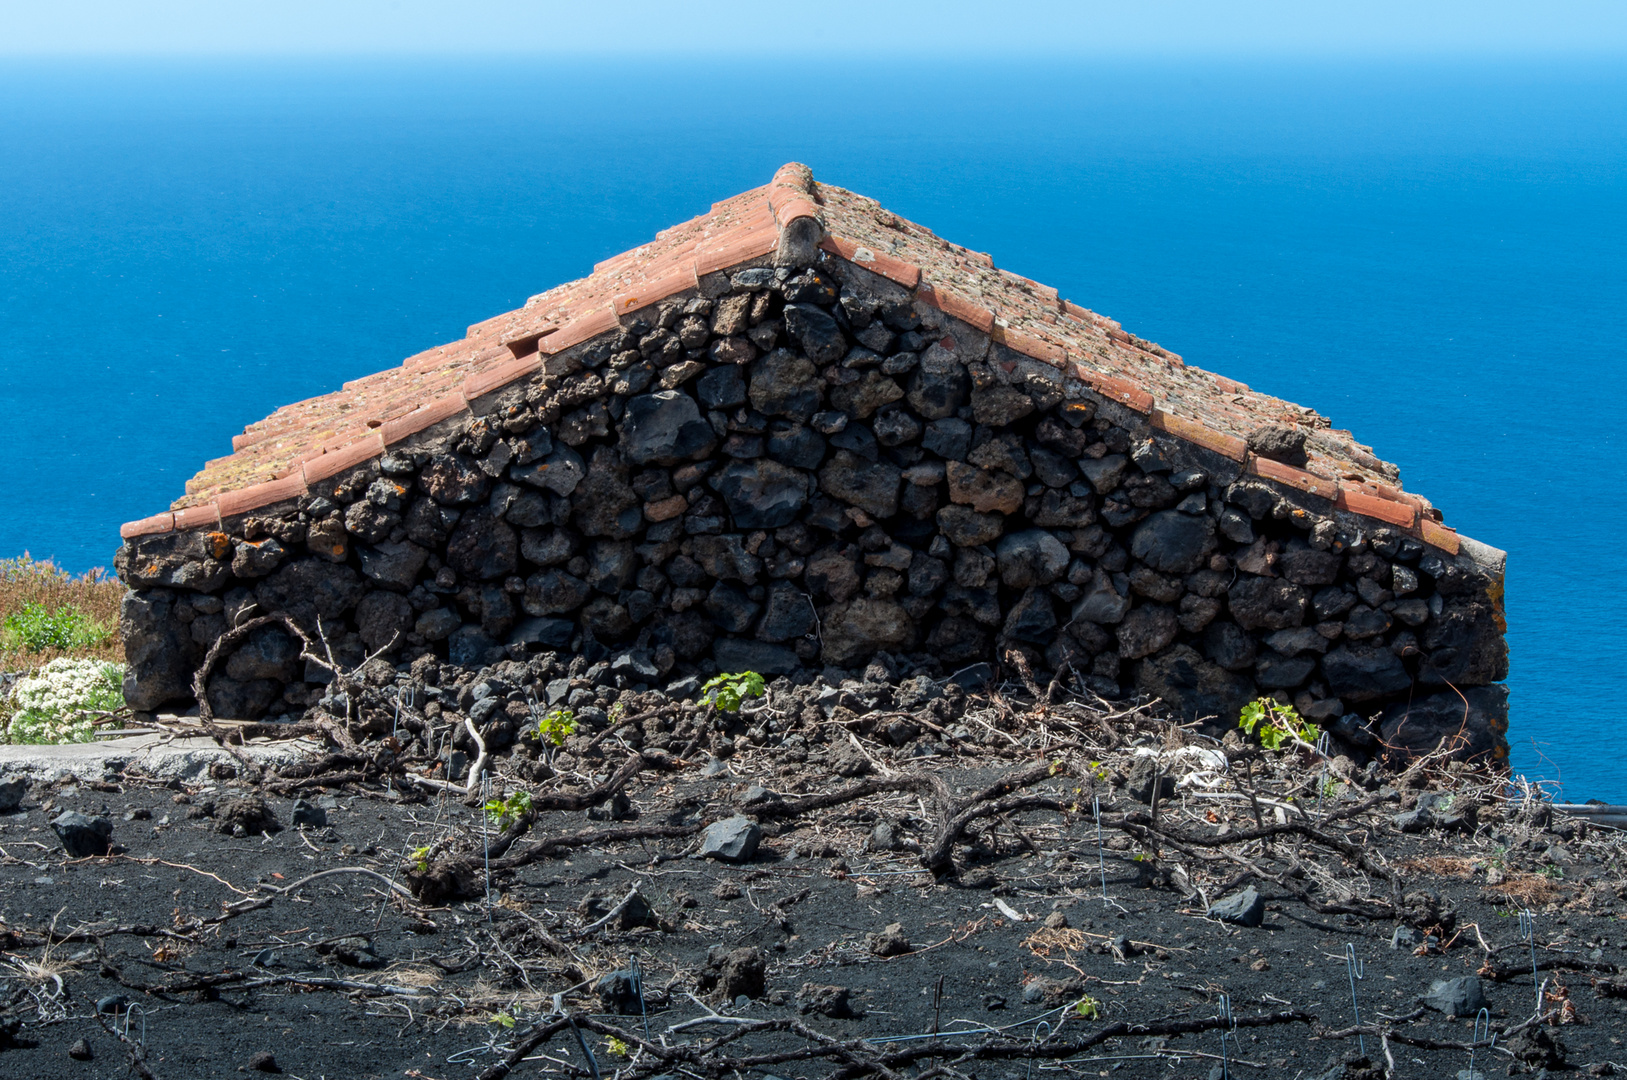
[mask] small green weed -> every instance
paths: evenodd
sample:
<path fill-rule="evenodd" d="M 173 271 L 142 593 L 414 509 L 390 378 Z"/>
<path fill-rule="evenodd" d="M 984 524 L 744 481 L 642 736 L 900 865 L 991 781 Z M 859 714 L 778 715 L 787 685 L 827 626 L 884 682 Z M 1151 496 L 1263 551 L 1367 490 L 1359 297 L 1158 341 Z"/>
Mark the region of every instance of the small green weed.
<path fill-rule="evenodd" d="M 490 1021 L 499 1025 L 505 1029 L 513 1029 L 516 1024 L 515 1018 L 510 1014 L 504 1011 L 500 1011 L 493 1014 Z"/>
<path fill-rule="evenodd" d="M 5 648 L 37 653 L 51 649 L 66 650 L 93 648 L 105 642 L 113 634 L 113 628 L 92 618 L 76 606 L 65 605 L 52 610 L 37 602 L 28 602 L 6 616 L 0 627 L 0 640 Z"/>
<path fill-rule="evenodd" d="M 1293 744 L 1295 739 L 1314 744 L 1321 733 L 1315 725 L 1303 720 L 1292 706 L 1282 705 L 1268 698 L 1261 698 L 1242 707 L 1239 725 L 1247 734 L 1256 736 L 1265 749 L 1274 751 Z"/>
<path fill-rule="evenodd" d="M 431 847 L 426 846 L 415 849 L 411 854 L 409 860 L 415 871 L 423 875 L 428 872 Z"/>
<path fill-rule="evenodd" d="M 624 1058 L 631 1055 L 631 1046 L 626 1040 L 610 1035 L 605 1042 L 605 1047 L 608 1053 L 615 1056 Z"/>
<path fill-rule="evenodd" d="M 1101 1018 L 1102 1008 L 1100 1001 L 1091 996 L 1087 995 L 1074 1004 L 1074 1012 L 1083 1019 L 1090 1020 L 1097 1020 Z"/>
<path fill-rule="evenodd" d="M 569 709 L 554 709 L 548 713 L 539 721 L 538 728 L 539 739 L 556 747 L 561 747 L 576 730 L 576 723 L 573 711 Z"/>
<path fill-rule="evenodd" d="M 532 810 L 532 799 L 529 793 L 516 790 L 503 799 L 494 799 L 484 804 L 484 811 L 488 819 L 500 829 L 504 829 Z"/>
<path fill-rule="evenodd" d="M 713 678 L 702 687 L 702 691 L 720 712 L 737 713 L 743 701 L 749 698 L 761 697 L 765 690 L 765 681 L 762 675 L 752 671 L 740 673 L 724 673 Z"/>

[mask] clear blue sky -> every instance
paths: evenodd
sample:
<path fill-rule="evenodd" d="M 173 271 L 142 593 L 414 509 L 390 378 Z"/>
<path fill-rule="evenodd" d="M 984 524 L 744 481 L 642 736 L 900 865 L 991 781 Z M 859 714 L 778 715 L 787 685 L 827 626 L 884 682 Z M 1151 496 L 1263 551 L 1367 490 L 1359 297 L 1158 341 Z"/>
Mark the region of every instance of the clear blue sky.
<path fill-rule="evenodd" d="M 897 55 L 901 43 L 918 57 L 939 53 L 1112 55 L 1141 54 L 1228 56 L 1483 56 L 1627 55 L 1627 3 L 1622 0 L 1008 0 L 829 0 L 794 4 L 763 0 L 389 0 L 0 0 L 0 55 L 258 55 L 522 53 L 536 55 L 658 53 L 669 56 L 856 54 Z"/>

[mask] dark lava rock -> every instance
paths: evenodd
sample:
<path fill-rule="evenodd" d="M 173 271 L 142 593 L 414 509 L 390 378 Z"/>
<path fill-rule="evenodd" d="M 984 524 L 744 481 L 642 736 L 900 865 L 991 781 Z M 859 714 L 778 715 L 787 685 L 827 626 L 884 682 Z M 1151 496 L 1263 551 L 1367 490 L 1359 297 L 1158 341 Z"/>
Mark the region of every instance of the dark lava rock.
<path fill-rule="evenodd" d="M 109 853 L 113 825 L 110 819 L 100 816 L 92 817 L 76 811 L 67 811 L 52 820 L 50 824 L 70 858 L 81 858 L 103 856 Z"/>
<path fill-rule="evenodd" d="M 809 474 L 771 460 L 734 461 L 718 473 L 711 482 L 728 507 L 737 528 L 744 530 L 780 528 L 792 522 L 807 502 L 811 487 Z"/>
<path fill-rule="evenodd" d="M 1322 668 L 1332 694 L 1347 702 L 1367 701 L 1407 689 L 1412 682 L 1401 661 L 1391 650 L 1380 645 L 1370 646 L 1340 646 L 1322 658 Z"/>
<path fill-rule="evenodd" d="M 1168 573 L 1189 573 L 1200 568 L 1214 549 L 1214 521 L 1208 517 L 1182 513 L 1177 510 L 1166 510 L 1152 515 L 1136 529 L 1131 542 L 1131 553 L 1137 559 L 1156 570 Z"/>
<path fill-rule="evenodd" d="M 787 304 L 783 312 L 787 333 L 797 340 L 809 358 L 819 364 L 829 364 L 841 359 L 847 350 L 847 343 L 835 319 L 828 313 L 816 306 L 804 304 Z"/>
<path fill-rule="evenodd" d="M 303 799 L 295 800 L 291 810 L 291 822 L 296 827 L 324 828 L 328 823 L 326 810 Z"/>
<path fill-rule="evenodd" d="M 240 837 L 277 833 L 282 827 L 263 798 L 257 795 L 249 795 L 244 797 L 223 799 L 216 807 L 217 831 Z"/>
<path fill-rule="evenodd" d="M 1521 1031 L 1504 1041 L 1502 1045 L 1520 1062 L 1532 1068 L 1559 1069 L 1564 1065 L 1567 1055 L 1567 1047 L 1551 1029 L 1541 1026 L 1535 1026 Z"/>
<path fill-rule="evenodd" d="M 447 506 L 469 505 L 483 501 L 489 493 L 491 480 L 475 462 L 459 455 L 441 454 L 432 458 L 419 475 L 418 483 L 422 490 L 438 503 Z"/>
<path fill-rule="evenodd" d="M 514 528 L 485 508 L 480 508 L 464 514 L 446 546 L 446 562 L 461 575 L 482 580 L 495 580 L 512 573 L 517 566 L 518 538 Z"/>
<path fill-rule="evenodd" d="M 855 1007 L 851 1000 L 851 991 L 846 987 L 804 983 L 796 995 L 800 1012 L 804 1014 L 816 1014 L 835 1019 L 858 1019 L 864 1016 L 863 1010 Z"/>
<path fill-rule="evenodd" d="M 1207 916 L 1221 921 L 1247 927 L 1259 927 L 1264 921 L 1265 901 L 1251 885 L 1242 890 L 1214 902 L 1208 908 Z"/>
<path fill-rule="evenodd" d="M 74 1060 L 83 1061 L 93 1060 L 93 1053 L 87 1039 L 81 1038 L 72 1044 L 67 1051 L 68 1056 Z"/>
<path fill-rule="evenodd" d="M 1178 631 L 1177 617 L 1172 609 L 1162 605 L 1147 605 L 1133 610 L 1120 622 L 1115 632 L 1119 644 L 1118 653 L 1126 659 L 1137 659 L 1151 655 L 1163 649 L 1173 641 Z"/>
<path fill-rule="evenodd" d="M 1281 630 L 1301 625 L 1309 600 L 1302 587 L 1281 579 L 1244 574 L 1227 591 L 1228 605 L 1235 620 L 1244 629 Z"/>
<path fill-rule="evenodd" d="M 268 1073 L 278 1073 L 282 1071 L 276 1062 L 273 1053 L 266 1051 L 261 1051 L 252 1056 L 245 1067 L 248 1071 L 256 1071 Z"/>
<path fill-rule="evenodd" d="M 594 985 L 594 991 L 598 996 L 605 1011 L 614 1014 L 632 1016 L 644 1015 L 647 1010 L 647 1005 L 642 995 L 639 974 L 629 968 L 611 972 L 601 977 Z"/>
<path fill-rule="evenodd" d="M 1009 587 L 1021 589 L 1049 585 L 1058 580 L 1066 573 L 1071 557 L 1066 547 L 1051 533 L 1038 529 L 1030 529 L 1004 536 L 995 548 L 998 567 L 1002 582 Z"/>
<path fill-rule="evenodd" d="M 894 601 L 861 596 L 846 604 L 832 606 L 825 614 L 822 657 L 828 663 L 844 667 L 882 651 L 895 652 L 907 649 L 914 640 L 914 625 L 904 608 Z"/>
<path fill-rule="evenodd" d="M 871 953 L 876 956 L 886 958 L 905 954 L 914 950 L 900 923 L 894 923 L 887 926 L 882 933 L 867 935 L 868 946 Z"/>
<path fill-rule="evenodd" d="M 1508 724 L 1507 688 L 1501 684 L 1483 687 L 1464 687 L 1461 697 L 1454 693 L 1428 694 L 1389 706 L 1378 716 L 1379 732 L 1386 746 L 1416 754 L 1431 752 L 1444 742 L 1449 749 L 1455 748 L 1464 756 L 1491 753 Z"/>
<path fill-rule="evenodd" d="M 1260 456 L 1294 466 L 1302 466 L 1309 461 L 1305 449 L 1306 433 L 1298 427 L 1284 424 L 1266 424 L 1254 430 L 1248 437 L 1248 447 Z"/>
<path fill-rule="evenodd" d="M 633 397 L 628 401 L 621 436 L 623 449 L 628 461 L 635 464 L 649 463 L 671 465 L 704 457 L 717 445 L 717 434 L 701 415 L 694 399 L 679 390 L 665 390 L 657 393 Z"/>
<path fill-rule="evenodd" d="M 12 813 L 19 807 L 27 789 L 27 781 L 22 778 L 14 778 L 0 783 L 0 813 Z"/>
<path fill-rule="evenodd" d="M 1143 692 L 1160 698 L 1171 708 L 1187 718 L 1214 716 L 1229 718 L 1237 716 L 1239 709 L 1257 696 L 1253 682 L 1205 659 L 1188 645 L 1176 645 L 1163 653 L 1146 659 L 1139 666 L 1136 677 L 1136 687 Z"/>
<path fill-rule="evenodd" d="M 1151 755 L 1139 755 L 1130 770 L 1124 787 L 1125 793 L 1135 800 L 1147 804 L 1151 804 L 1156 778 L 1158 797 L 1160 801 L 1173 797 L 1176 787 L 1173 777 L 1166 775 L 1160 776 L 1156 758 Z"/>
<path fill-rule="evenodd" d="M 1472 1017 L 1482 1008 L 1490 1007 L 1484 994 L 1480 979 L 1475 976 L 1465 976 L 1448 980 L 1437 980 L 1432 983 L 1428 992 L 1420 996 L 1419 1001 L 1428 1008 L 1441 1012 L 1450 1017 Z"/>
<path fill-rule="evenodd" d="M 754 857 L 762 836 L 760 827 L 751 819 L 741 814 L 712 823 L 703 831 L 698 854 L 702 857 L 709 857 L 730 863 L 747 863 Z"/>
<path fill-rule="evenodd" d="M 711 368 L 697 381 L 696 390 L 702 403 L 709 409 L 725 409 L 743 404 L 747 399 L 746 385 L 740 367 L 731 365 Z"/>
<path fill-rule="evenodd" d="M 966 506 L 950 505 L 939 510 L 936 517 L 939 528 L 951 543 L 960 547 L 976 547 L 992 543 L 1001 536 L 1004 527 L 1002 515 L 979 513 Z"/>
<path fill-rule="evenodd" d="M 702 973 L 699 982 L 703 990 L 714 990 L 723 1001 L 733 1001 L 741 997 L 756 999 L 762 997 L 766 988 L 766 961 L 761 951 L 754 947 L 742 947 L 729 950 L 722 946 L 712 948 L 708 958 L 708 971 Z"/>
<path fill-rule="evenodd" d="M 884 519 L 897 514 L 899 489 L 903 477 L 897 466 L 884 462 L 867 462 L 845 450 L 838 452 L 833 460 L 819 471 L 820 488 L 837 499 L 858 507 L 874 517 Z"/>

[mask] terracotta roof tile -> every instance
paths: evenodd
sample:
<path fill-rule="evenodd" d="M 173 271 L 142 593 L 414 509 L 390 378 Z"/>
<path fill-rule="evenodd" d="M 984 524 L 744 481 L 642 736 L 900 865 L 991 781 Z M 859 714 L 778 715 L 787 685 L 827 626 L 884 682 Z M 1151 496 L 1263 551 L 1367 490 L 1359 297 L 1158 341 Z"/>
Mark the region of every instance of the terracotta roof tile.
<path fill-rule="evenodd" d="M 1056 289 L 995 266 L 991 256 L 950 243 L 853 192 L 815 181 L 805 166 L 782 166 L 768 185 L 719 201 L 705 214 L 662 231 L 651 242 L 597 263 L 592 274 L 532 296 L 523 307 L 474 323 L 463 339 L 424 350 L 391 369 L 353 380 L 336 392 L 285 406 L 232 438 L 232 454 L 208 462 L 173 505 L 175 528 L 198 527 L 257 499 L 327 477 L 468 408 L 467 402 L 537 371 L 539 360 L 618 328 L 618 317 L 698 286 L 703 276 L 770 257 L 793 221 L 813 222 L 823 250 L 879 274 L 1013 350 L 1071 374 L 1102 396 L 1149 416 L 1151 427 L 1249 465 L 1251 473 L 1335 499 L 1345 509 L 1413 529 L 1441 548 L 1456 549 L 1456 534 L 1435 521 L 1428 501 L 1398 489 L 1394 469 L 1313 412 L 1184 362 L 1179 356 L 1124 330 L 1116 321 L 1059 296 Z M 1249 433 L 1266 422 L 1289 422 L 1307 429 L 1310 458 L 1303 470 L 1249 457 L 1245 446 Z M 125 526 L 143 533 L 167 526 L 162 514 Z"/>

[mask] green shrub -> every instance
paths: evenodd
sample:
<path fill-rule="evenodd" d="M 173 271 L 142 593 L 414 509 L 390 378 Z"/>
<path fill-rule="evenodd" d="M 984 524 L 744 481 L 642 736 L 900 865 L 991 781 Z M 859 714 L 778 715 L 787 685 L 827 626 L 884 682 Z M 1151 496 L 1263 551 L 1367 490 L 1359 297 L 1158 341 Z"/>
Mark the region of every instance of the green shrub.
<path fill-rule="evenodd" d="M 58 659 L 50 662 L 36 675 L 20 679 L 6 703 L 12 713 L 4 738 L 11 743 L 54 744 L 91 741 L 94 733 L 92 712 L 112 712 L 124 707 L 122 691 L 124 666 L 95 660 Z"/>
<path fill-rule="evenodd" d="M 702 687 L 702 691 L 720 712 L 733 713 L 738 711 L 744 699 L 763 696 L 766 682 L 761 674 L 751 671 L 740 673 L 724 673 L 713 678 Z"/>
<path fill-rule="evenodd" d="M 575 732 L 576 724 L 573 711 L 568 709 L 555 709 L 546 714 L 538 723 L 538 735 L 540 740 L 556 747 L 562 747 L 567 739 Z"/>
<path fill-rule="evenodd" d="M 1242 707 L 1238 726 L 1248 734 L 1257 736 L 1262 746 L 1268 750 L 1277 750 L 1286 745 L 1292 745 L 1295 739 L 1314 744 L 1320 735 L 1318 727 L 1302 719 L 1294 707 L 1280 704 L 1268 698 L 1261 698 Z"/>
<path fill-rule="evenodd" d="M 95 647 L 106 641 L 113 632 L 113 628 L 94 619 L 75 606 L 67 605 L 51 610 L 36 602 L 29 602 L 6 616 L 0 627 L 0 640 L 6 648 L 38 653 L 53 649 L 62 651 Z"/>

